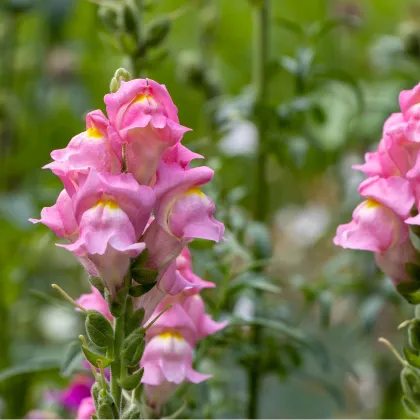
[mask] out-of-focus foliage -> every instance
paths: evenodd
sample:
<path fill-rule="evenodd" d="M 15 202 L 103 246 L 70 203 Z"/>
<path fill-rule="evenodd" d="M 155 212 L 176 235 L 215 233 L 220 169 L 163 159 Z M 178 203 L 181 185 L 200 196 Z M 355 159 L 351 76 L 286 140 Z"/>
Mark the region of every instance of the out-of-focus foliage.
<path fill-rule="evenodd" d="M 269 96 L 267 100 L 269 157 L 268 164 L 269 220 L 267 226 L 252 222 L 254 160 L 258 137 L 251 80 L 252 26 L 250 1 L 244 0 L 146 0 L 145 23 L 154 24 L 163 18 L 171 20 L 170 31 L 158 26 L 153 35 L 163 42 L 146 61 L 134 63 L 142 73 L 166 85 L 178 107 L 181 123 L 194 129 L 183 140 L 195 151 L 205 154 L 216 175 L 209 193 L 218 204 L 219 218 L 228 225 L 227 241 L 208 250 L 207 244 L 194 244 L 195 268 L 202 277 L 218 283 L 218 288 L 205 296 L 211 312 L 221 318 L 234 315 L 229 329 L 201 345 L 196 358 L 202 370 L 214 373 L 214 380 L 178 391 L 182 397 L 173 399 L 167 414 L 179 409 L 186 394 L 188 403 L 182 417 L 246 417 L 246 368 L 256 359 L 255 349 L 249 345 L 250 328 L 258 324 L 267 332 L 259 350 L 264 377 L 261 388 L 261 418 L 371 417 L 400 418 L 405 415 L 400 402 L 399 365 L 376 341 L 379 336 L 393 337 L 394 343 L 403 338 L 395 329 L 412 311 L 396 294 L 390 282 L 378 273 L 370 255 L 335 249 L 330 241 L 336 225 L 348 218 L 358 201 L 357 186 L 362 176 L 349 169 L 380 138 L 383 119 L 397 108 L 397 92 L 418 82 L 420 71 L 420 9 L 415 1 L 375 0 L 294 0 L 272 1 Z M 83 130 L 83 114 L 101 106 L 115 68 L 134 65 L 120 49 L 130 50 L 132 40 L 121 37 L 117 45 L 107 16 L 97 8 L 107 0 L 4 0 L 0 7 L 0 365 L 0 417 L 19 418 L 35 406 L 49 405 L 44 399 L 45 390 L 64 387 L 68 380 L 60 372 L 66 349 L 83 326 L 79 315 L 52 297 L 50 283 L 61 283 L 73 297 L 88 289 L 83 272 L 72 257 L 53 245 L 56 239 L 44 229 L 27 223 L 44 206 L 52 204 L 61 186 L 55 177 L 39 168 L 49 161 L 49 151 L 64 147 L 72 136 Z M 253 318 L 253 301 L 258 290 L 265 294 L 265 316 Z"/>

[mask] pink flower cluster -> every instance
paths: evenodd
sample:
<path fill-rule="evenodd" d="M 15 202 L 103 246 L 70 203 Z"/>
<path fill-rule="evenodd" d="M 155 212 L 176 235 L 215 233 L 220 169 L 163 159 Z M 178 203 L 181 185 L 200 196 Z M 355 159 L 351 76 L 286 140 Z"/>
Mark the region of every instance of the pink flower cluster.
<path fill-rule="evenodd" d="M 420 205 L 420 84 L 410 90 L 402 91 L 399 98 L 401 112 L 392 114 L 384 124 L 382 138 L 376 151 L 365 155 L 365 163 L 353 167 L 363 172 L 369 177 L 359 185 L 359 193 L 365 200 L 354 210 L 352 221 L 338 227 L 334 243 L 345 248 L 365 250 L 374 252 L 377 264 L 392 280 L 400 291 L 413 291 L 410 285 L 415 281 L 407 270 L 407 264 L 415 264 L 418 260 L 417 253 L 410 240 L 409 225 L 420 225 L 420 216 L 418 212 Z M 409 300 L 411 294 L 403 292 Z"/>
<path fill-rule="evenodd" d="M 193 369 L 194 348 L 198 341 L 220 330 L 226 326 L 227 322 L 216 322 L 205 312 L 204 303 L 199 294 L 201 289 L 215 287 L 214 283 L 204 281 L 193 273 L 190 252 L 186 246 L 176 260 L 176 275 L 182 277 L 190 286 L 174 296 L 167 295 L 158 306 L 153 314 L 154 318 L 170 304 L 172 305 L 146 332 L 146 347 L 139 366 L 144 367 L 144 373 L 142 381 L 145 385 L 145 389 L 148 403 L 152 408 L 157 409 L 168 400 L 179 384 L 186 381 L 196 383 L 202 382 L 212 376 L 199 373 Z M 103 297 L 96 289 L 92 287 L 92 293 L 83 295 L 78 299 L 78 303 L 88 309 L 96 310 L 106 316 L 112 321 L 112 316 Z M 91 397 L 89 397 L 80 402 L 78 418 L 89 418 L 94 409 Z"/>
<path fill-rule="evenodd" d="M 221 241 L 225 227 L 213 217 L 215 209 L 213 202 L 199 188 L 213 178 L 213 171 L 207 167 L 190 167 L 190 160 L 203 157 L 192 152 L 180 143 L 182 137 L 189 129 L 179 124 L 176 108 L 165 86 L 149 79 L 138 79 L 122 83 L 118 91 L 104 96 L 108 118 L 99 110 L 91 112 L 86 116 L 86 130 L 73 138 L 66 148 L 52 151 L 53 162 L 45 166 L 62 180 L 64 187 L 54 206 L 43 208 L 40 220 L 30 219 L 34 223 L 41 222 L 50 228 L 58 237 L 66 239 L 68 243 L 58 245 L 72 252 L 92 276 L 100 277 L 113 298 L 122 285 L 131 261 L 147 248 L 149 256 L 145 267 L 158 270 L 157 284 L 150 292 L 138 299 L 136 306 L 146 307 L 146 320 L 157 305 L 167 294 L 175 295 L 191 285 L 183 277 L 176 274 L 176 259 L 187 243 L 196 238 Z"/>

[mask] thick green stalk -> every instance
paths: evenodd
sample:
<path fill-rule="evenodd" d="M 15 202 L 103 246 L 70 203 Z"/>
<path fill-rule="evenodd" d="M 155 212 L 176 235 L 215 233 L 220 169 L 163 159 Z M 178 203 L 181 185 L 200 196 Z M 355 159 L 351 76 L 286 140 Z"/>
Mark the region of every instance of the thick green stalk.
<path fill-rule="evenodd" d="M 256 103 L 255 107 L 256 111 L 255 119 L 259 135 L 259 144 L 257 152 L 255 196 L 255 203 L 254 216 L 257 221 L 265 222 L 267 217 L 269 199 L 267 177 L 266 179 L 267 151 L 266 141 L 267 119 L 266 103 L 268 90 L 267 87 L 267 68 L 269 49 L 269 0 L 262 0 L 260 5 L 255 6 L 253 20 L 254 36 L 253 49 L 253 82 L 256 98 Z M 253 332 L 253 346 L 255 354 L 255 358 L 249 367 L 248 376 L 248 418 L 253 419 L 258 418 L 259 410 L 259 395 L 262 377 L 261 374 L 261 360 L 259 356 L 263 340 L 263 331 L 261 326 L 255 326 Z M 256 316 L 262 316 L 263 302 L 263 292 L 257 289 L 255 302 L 256 310 Z"/>
<path fill-rule="evenodd" d="M 111 366 L 111 393 L 115 402 L 119 411 L 120 408 L 121 400 L 121 390 L 120 386 L 118 382 L 121 376 L 121 370 L 122 370 L 120 358 L 121 347 L 124 339 L 125 319 L 124 313 L 123 315 L 115 319 L 115 328 L 114 351 L 114 360 Z"/>

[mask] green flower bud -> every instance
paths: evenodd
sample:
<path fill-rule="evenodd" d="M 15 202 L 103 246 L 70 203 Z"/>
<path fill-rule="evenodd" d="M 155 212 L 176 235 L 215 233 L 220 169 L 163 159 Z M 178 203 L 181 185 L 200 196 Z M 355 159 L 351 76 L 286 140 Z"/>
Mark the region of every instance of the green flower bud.
<path fill-rule="evenodd" d="M 139 328 L 134 331 L 124 340 L 121 351 L 121 363 L 125 366 L 130 366 L 130 367 L 138 365 L 143 353 L 145 345 L 145 332 L 143 328 Z"/>
<path fill-rule="evenodd" d="M 112 326 L 108 319 L 100 313 L 96 311 L 92 310 L 87 310 L 87 317 L 85 323 L 86 331 L 89 338 L 92 342 L 95 345 L 102 348 L 107 348 L 113 345 L 114 335 L 114 331 Z"/>

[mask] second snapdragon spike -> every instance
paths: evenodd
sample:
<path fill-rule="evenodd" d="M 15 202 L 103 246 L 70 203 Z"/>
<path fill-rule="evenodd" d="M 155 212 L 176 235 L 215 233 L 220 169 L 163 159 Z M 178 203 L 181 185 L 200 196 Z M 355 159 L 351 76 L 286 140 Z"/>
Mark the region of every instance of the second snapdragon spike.
<path fill-rule="evenodd" d="M 393 282 L 399 292 L 411 303 L 420 303 L 420 257 L 416 248 L 418 230 L 416 225 L 420 225 L 419 207 L 420 203 L 420 94 L 420 84 L 410 90 L 401 92 L 400 97 L 401 112 L 392 114 L 384 124 L 382 137 L 376 151 L 365 154 L 365 164 L 354 166 L 354 169 L 361 170 L 369 177 L 359 186 L 359 193 L 365 200 L 354 210 L 352 222 L 338 227 L 334 243 L 345 248 L 365 250 L 374 252 L 377 265 Z"/>

